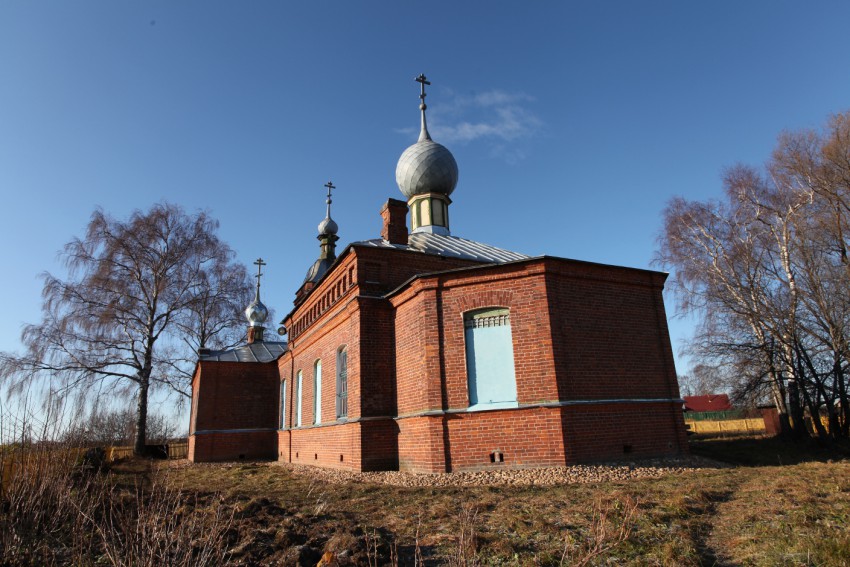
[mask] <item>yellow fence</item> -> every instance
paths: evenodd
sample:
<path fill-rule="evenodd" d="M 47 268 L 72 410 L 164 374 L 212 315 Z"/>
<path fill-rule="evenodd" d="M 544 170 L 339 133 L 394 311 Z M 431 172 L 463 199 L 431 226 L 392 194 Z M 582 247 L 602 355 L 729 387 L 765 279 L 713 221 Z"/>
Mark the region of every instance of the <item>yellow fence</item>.
<path fill-rule="evenodd" d="M 685 423 L 689 430 L 695 434 L 710 435 L 738 434 L 747 433 L 765 433 L 764 419 L 760 418 L 753 418 L 751 419 L 745 419 L 714 421 L 704 420 L 694 421 L 686 420 Z"/>

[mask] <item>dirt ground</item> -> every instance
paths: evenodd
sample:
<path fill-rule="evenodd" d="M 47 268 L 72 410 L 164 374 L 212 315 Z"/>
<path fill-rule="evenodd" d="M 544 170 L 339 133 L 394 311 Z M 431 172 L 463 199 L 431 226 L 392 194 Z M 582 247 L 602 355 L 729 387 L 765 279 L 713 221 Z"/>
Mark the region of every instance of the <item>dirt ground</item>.
<path fill-rule="evenodd" d="M 785 444 L 773 439 L 692 441 L 693 458 L 675 461 L 635 461 L 622 464 L 458 475 L 406 475 L 402 473 L 350 473 L 259 462 L 210 464 L 127 462 L 114 470 L 118 482 L 163 481 L 182 490 L 198 512 L 224 508 L 228 522 L 224 536 L 231 565 L 506 565 L 850 565 L 850 461 L 840 449 Z"/>

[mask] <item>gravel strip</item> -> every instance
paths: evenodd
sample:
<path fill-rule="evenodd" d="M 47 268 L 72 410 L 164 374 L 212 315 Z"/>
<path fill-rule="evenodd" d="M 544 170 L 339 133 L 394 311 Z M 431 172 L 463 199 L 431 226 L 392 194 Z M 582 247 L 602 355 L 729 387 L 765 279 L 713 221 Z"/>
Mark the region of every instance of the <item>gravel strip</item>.
<path fill-rule="evenodd" d="M 679 474 L 702 469 L 730 468 L 725 464 L 703 458 L 692 456 L 678 459 L 654 459 L 620 463 L 525 469 L 490 470 L 475 472 L 463 472 L 432 474 L 421 474 L 395 471 L 379 472 L 358 472 L 284 463 L 272 463 L 272 465 L 285 467 L 297 475 L 332 484 L 359 483 L 368 483 L 407 487 L 515 486 L 525 486 L 534 485 L 547 486 L 576 483 L 590 483 L 660 477 L 671 474 Z"/>

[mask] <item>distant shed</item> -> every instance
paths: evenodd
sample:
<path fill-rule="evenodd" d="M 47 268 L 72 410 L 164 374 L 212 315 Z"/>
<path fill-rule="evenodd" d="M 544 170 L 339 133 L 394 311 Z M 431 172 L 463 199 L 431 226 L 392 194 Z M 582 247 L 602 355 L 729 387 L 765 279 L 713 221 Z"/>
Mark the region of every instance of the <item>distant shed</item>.
<path fill-rule="evenodd" d="M 709 395 L 693 396 L 683 396 L 684 402 L 684 410 L 687 412 L 722 412 L 732 410 L 732 405 L 727 394 L 710 394 Z"/>

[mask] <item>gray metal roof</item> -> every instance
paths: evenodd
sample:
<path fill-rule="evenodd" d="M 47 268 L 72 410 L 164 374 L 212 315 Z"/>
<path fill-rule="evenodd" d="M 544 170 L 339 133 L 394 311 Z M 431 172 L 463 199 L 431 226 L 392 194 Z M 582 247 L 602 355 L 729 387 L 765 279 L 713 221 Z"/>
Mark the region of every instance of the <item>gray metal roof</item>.
<path fill-rule="evenodd" d="M 307 273 L 302 283 L 313 282 L 317 282 L 328 270 L 335 260 L 326 258 L 324 259 L 319 258 L 315 261 L 313 265 L 309 268 Z"/>
<path fill-rule="evenodd" d="M 408 245 L 392 244 L 382 239 L 375 239 L 355 242 L 351 245 L 358 245 L 414 251 L 434 255 L 458 258 L 490 263 L 502 263 L 526 259 L 531 257 L 517 252 L 506 250 L 482 243 L 454 236 L 447 236 L 422 232 L 408 235 Z"/>
<path fill-rule="evenodd" d="M 259 363 L 265 363 L 273 361 L 279 358 L 285 351 L 287 346 L 287 342 L 276 342 L 256 341 L 256 342 L 228 350 L 220 351 L 212 351 L 208 354 L 199 356 L 200 361 L 238 362 Z"/>

